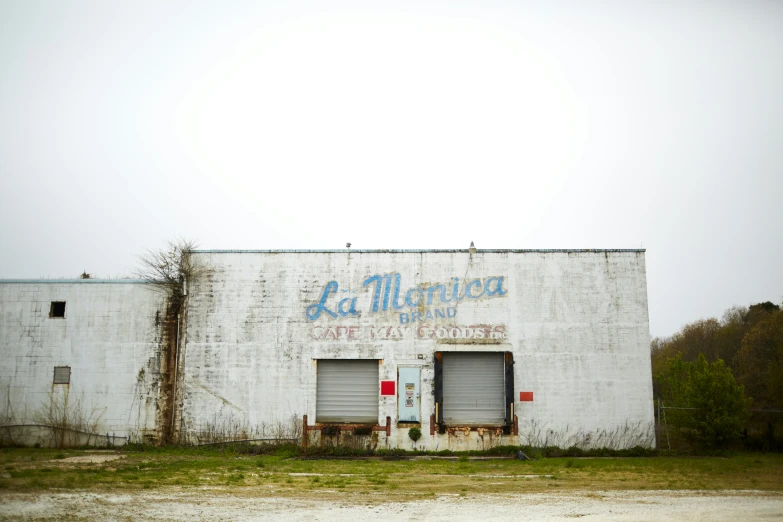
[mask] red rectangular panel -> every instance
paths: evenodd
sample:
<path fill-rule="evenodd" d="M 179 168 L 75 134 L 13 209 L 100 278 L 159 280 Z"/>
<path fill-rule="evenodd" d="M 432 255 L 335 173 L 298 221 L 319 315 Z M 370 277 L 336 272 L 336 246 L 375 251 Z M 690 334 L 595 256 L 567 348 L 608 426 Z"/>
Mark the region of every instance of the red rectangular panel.
<path fill-rule="evenodd" d="M 532 402 L 533 400 L 533 392 L 520 392 L 520 402 Z"/>
<path fill-rule="evenodd" d="M 382 396 L 393 396 L 396 394 L 395 387 L 395 381 L 391 380 L 386 381 L 381 381 L 380 394 Z"/>

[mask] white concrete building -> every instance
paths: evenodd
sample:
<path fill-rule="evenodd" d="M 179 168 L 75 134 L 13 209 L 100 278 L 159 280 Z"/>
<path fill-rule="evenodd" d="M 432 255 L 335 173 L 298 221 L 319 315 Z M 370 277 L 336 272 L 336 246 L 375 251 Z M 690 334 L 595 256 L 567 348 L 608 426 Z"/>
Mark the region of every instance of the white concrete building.
<path fill-rule="evenodd" d="M 0 396 L 8 420 L 31 423 L 29 413 L 67 392 L 100 416 L 100 431 L 129 437 L 205 441 L 227 438 L 300 437 L 303 425 L 308 443 L 330 440 L 369 446 L 429 449 L 480 449 L 501 444 L 625 447 L 654 444 L 652 392 L 644 250 L 477 250 L 423 251 L 196 251 L 192 258 L 208 268 L 207 276 L 188 282 L 184 307 L 175 310 L 162 294 L 139 282 L 81 280 L 64 282 L 0 282 L 1 345 Z M 55 367 L 70 367 L 70 388 L 53 382 L 66 371 Z M 416 443 L 408 436 L 411 427 L 421 428 L 422 436 Z"/>
<path fill-rule="evenodd" d="M 94 432 L 109 436 L 109 444 L 123 444 L 130 436 L 159 439 L 161 363 L 161 344 L 164 333 L 163 318 L 166 310 L 164 296 L 140 281 L 79 279 L 75 280 L 32 280 L 0 281 L 0 426 L 0 440 L 7 442 L 37 442 L 54 445 L 53 437 L 62 437 L 74 444 L 97 442 L 86 434 Z M 64 434 L 44 430 L 44 425 L 68 428 Z"/>
<path fill-rule="evenodd" d="M 187 433 L 209 432 L 224 423 L 243 424 L 278 423 L 305 415 L 311 431 L 336 424 L 349 434 L 355 425 L 375 426 L 377 442 L 392 447 L 413 447 L 407 429 L 418 426 L 424 434 L 415 447 L 430 449 L 477 449 L 493 444 L 611 445 L 616 446 L 653 445 L 653 412 L 644 252 L 640 250 L 470 251 L 200 251 L 195 255 L 212 270 L 207 278 L 190 284 L 183 363 L 182 428 Z"/>

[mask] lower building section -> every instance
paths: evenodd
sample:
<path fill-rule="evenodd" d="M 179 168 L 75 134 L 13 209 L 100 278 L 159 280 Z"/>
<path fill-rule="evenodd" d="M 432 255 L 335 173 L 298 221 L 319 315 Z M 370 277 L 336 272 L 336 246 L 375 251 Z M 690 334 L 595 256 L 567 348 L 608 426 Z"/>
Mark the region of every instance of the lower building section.
<path fill-rule="evenodd" d="M 654 445 L 650 404 L 630 380 L 624 386 L 624 397 L 618 393 L 619 374 L 609 379 L 593 379 L 577 366 L 543 383 L 533 379 L 558 361 L 530 358 L 507 349 L 471 346 L 444 346 L 436 351 L 399 360 L 384 350 L 369 350 L 368 358 L 358 358 L 359 354 L 341 354 L 330 348 L 310 360 L 295 361 L 289 366 L 272 366 L 255 372 L 252 365 L 235 375 L 236 386 L 219 391 L 221 373 L 196 373 L 195 369 L 209 365 L 238 368 L 232 360 L 196 360 L 192 346 L 185 381 L 186 395 L 181 412 L 183 441 L 198 443 L 255 438 L 300 440 L 305 444 L 349 445 L 361 449 L 395 448 L 429 450 L 484 450 L 500 445 L 607 446 L 617 448 Z M 587 401 L 573 397 L 583 391 L 590 394 Z M 411 437 L 411 428 L 422 434 L 419 438 Z M 586 360 L 586 365 L 603 362 Z"/>

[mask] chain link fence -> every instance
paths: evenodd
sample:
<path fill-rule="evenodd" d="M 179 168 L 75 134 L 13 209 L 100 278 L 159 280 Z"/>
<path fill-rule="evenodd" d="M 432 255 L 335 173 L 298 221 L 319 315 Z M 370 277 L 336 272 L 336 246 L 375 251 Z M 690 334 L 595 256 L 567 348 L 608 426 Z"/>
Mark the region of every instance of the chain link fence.
<path fill-rule="evenodd" d="M 783 451 L 783 410 L 771 409 L 748 409 L 749 416 L 738 443 L 744 449 L 751 451 L 768 451 L 779 452 Z M 696 449 L 694 443 L 682 430 L 675 420 L 667 417 L 667 411 L 681 413 L 704 411 L 699 408 L 668 406 L 659 397 L 655 402 L 656 435 L 657 449 L 672 450 L 683 450 Z"/>

